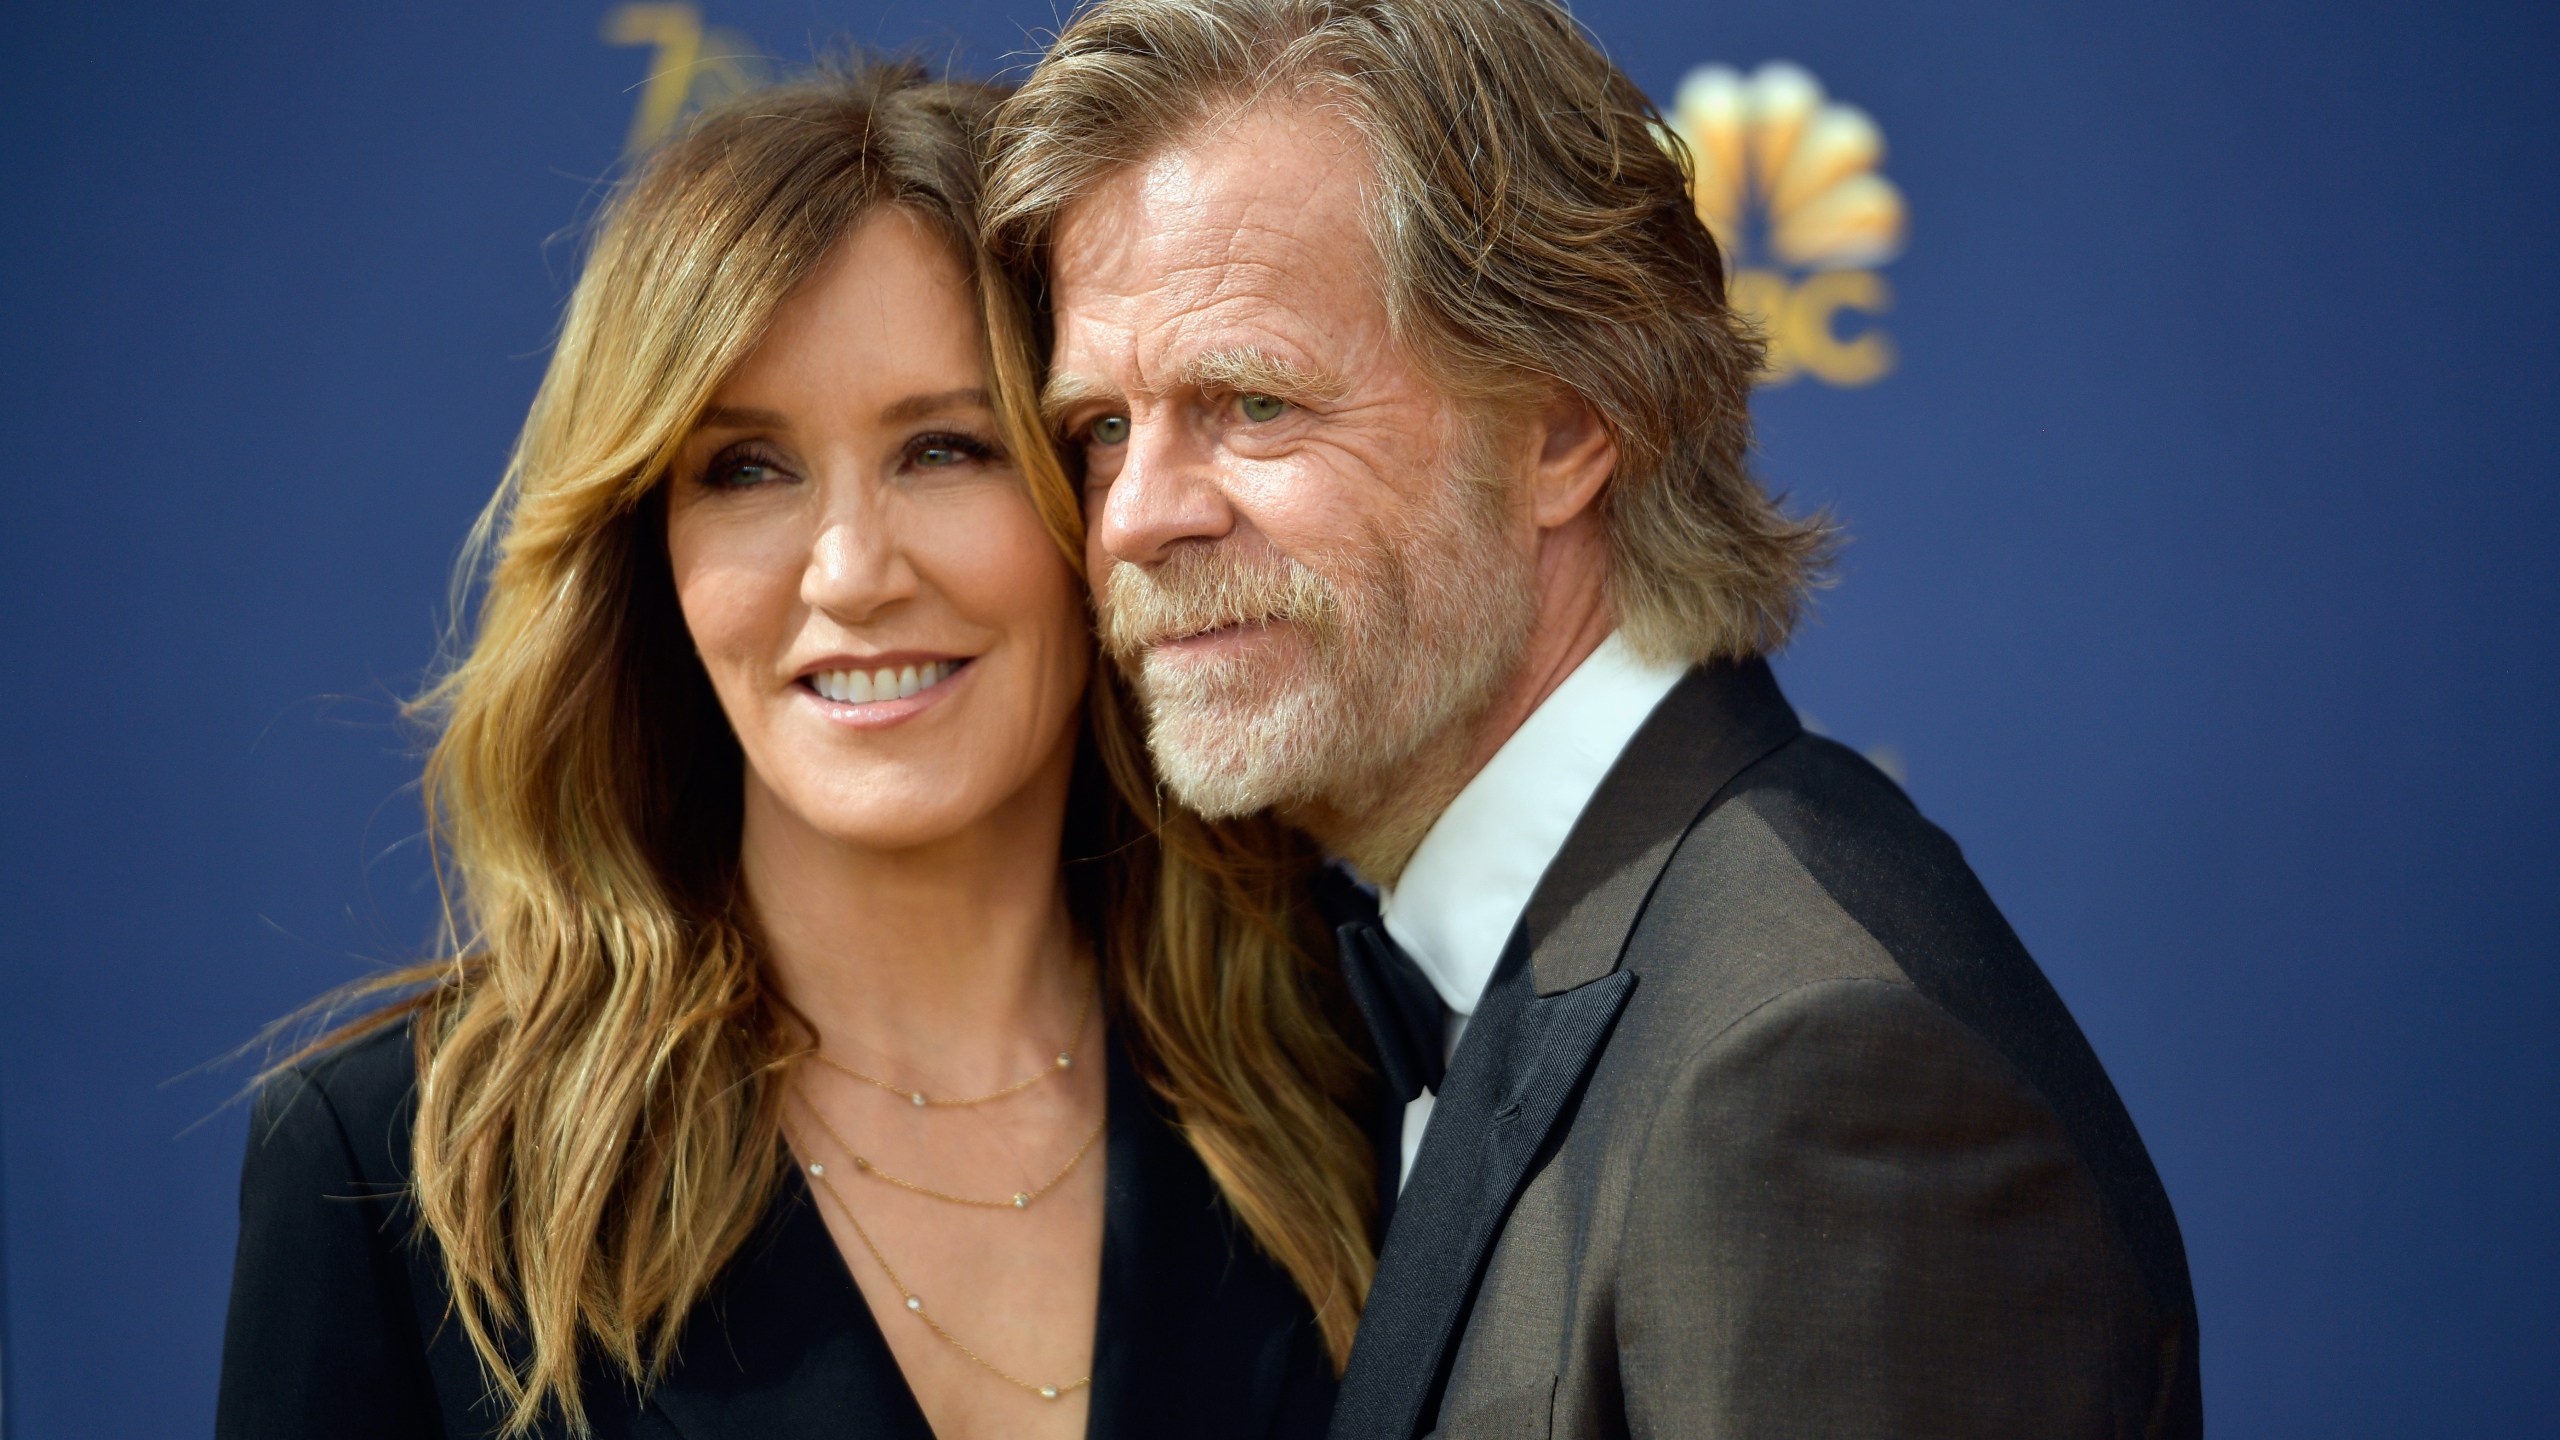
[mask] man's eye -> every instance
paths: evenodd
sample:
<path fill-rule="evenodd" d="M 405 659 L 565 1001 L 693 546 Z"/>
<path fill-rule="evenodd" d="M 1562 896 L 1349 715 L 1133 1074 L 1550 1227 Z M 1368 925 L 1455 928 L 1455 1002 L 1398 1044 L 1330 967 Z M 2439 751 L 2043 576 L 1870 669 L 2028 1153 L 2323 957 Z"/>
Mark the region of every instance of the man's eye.
<path fill-rule="evenodd" d="M 1239 408 L 1247 420 L 1256 423 L 1263 423 L 1277 418 L 1288 409 L 1288 402 L 1272 396 L 1259 394 L 1247 394 L 1239 397 Z"/>
<path fill-rule="evenodd" d="M 1120 445 L 1130 437 L 1130 422 L 1126 416 L 1110 415 L 1094 421 L 1087 432 L 1092 443 L 1104 445 Z"/>

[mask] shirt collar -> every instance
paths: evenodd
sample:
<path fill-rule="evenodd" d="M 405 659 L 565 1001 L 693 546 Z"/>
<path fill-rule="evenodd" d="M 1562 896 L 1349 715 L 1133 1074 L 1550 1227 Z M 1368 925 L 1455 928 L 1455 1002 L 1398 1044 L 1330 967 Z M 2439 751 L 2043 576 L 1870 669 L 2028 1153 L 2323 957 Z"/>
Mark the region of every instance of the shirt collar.
<path fill-rule="evenodd" d="M 1686 665 L 1646 663 L 1614 632 L 1541 703 L 1439 816 L 1395 885 L 1380 890 L 1382 920 L 1389 935 L 1408 952 L 1454 1015 L 1470 1017 L 1527 902 L 1600 784 L 1639 728 L 1686 673 Z"/>

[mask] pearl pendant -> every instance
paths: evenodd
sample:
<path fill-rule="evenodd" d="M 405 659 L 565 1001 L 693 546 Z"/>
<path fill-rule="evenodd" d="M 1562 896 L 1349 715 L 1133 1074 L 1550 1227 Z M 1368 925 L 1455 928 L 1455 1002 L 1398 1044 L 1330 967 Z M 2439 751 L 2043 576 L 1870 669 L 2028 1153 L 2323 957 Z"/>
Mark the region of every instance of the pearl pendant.
<path fill-rule="evenodd" d="M 1070 1068 L 1072 1064 L 1072 1056 L 1067 1053 L 1061 1053 L 1056 1058 L 1056 1066 L 1060 1069 Z"/>
<path fill-rule="evenodd" d="M 1058 1398 L 1059 1392 L 1055 1386 L 1044 1386 L 1039 1389 L 1039 1393 L 1042 1398 L 1054 1400 Z"/>
<path fill-rule="evenodd" d="M 809 1173 L 813 1176 L 823 1178 L 826 1172 L 823 1163 L 811 1163 L 808 1167 Z"/>
<path fill-rule="evenodd" d="M 920 1296 L 910 1295 L 905 1298 L 905 1306 L 912 1312 L 921 1313 L 924 1306 Z"/>
<path fill-rule="evenodd" d="M 920 1092 L 913 1092 L 910 1097 L 913 1105 L 919 1108 L 925 1107 L 928 1103 L 927 1098 Z"/>
<path fill-rule="evenodd" d="M 1026 1209 L 1031 1198 L 1027 1193 L 1018 1192 L 1011 1198 L 1015 1209 Z"/>

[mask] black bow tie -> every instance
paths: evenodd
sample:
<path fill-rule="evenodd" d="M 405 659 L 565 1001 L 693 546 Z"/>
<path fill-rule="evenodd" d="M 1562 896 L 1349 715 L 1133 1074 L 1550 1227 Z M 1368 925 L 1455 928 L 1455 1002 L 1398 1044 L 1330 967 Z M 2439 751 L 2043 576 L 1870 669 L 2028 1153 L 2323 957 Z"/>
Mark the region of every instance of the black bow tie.
<path fill-rule="evenodd" d="M 1414 961 L 1383 928 L 1374 899 L 1344 878 L 1329 871 L 1318 904 L 1335 924 L 1344 977 L 1376 1044 L 1387 1082 L 1400 1101 L 1409 1102 L 1426 1089 L 1436 1092 L 1444 1077 L 1446 1010 L 1435 989 Z"/>

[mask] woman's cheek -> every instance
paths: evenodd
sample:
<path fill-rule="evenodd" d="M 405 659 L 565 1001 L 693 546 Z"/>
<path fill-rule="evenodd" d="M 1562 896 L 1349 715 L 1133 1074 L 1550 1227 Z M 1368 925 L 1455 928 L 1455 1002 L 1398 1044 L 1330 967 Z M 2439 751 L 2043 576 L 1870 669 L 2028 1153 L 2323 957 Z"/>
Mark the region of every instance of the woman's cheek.
<path fill-rule="evenodd" d="M 759 610 L 756 577 L 731 570 L 697 569 L 688 584 L 679 583 L 680 606 L 699 655 L 714 674 L 743 665 L 753 652 Z"/>
<path fill-rule="evenodd" d="M 799 567 L 772 538 L 742 527 L 707 523 L 687 532 L 680 522 L 670 535 L 670 561 L 680 610 L 691 641 L 733 726 L 742 733 L 758 728 L 758 714 L 798 584 Z"/>
<path fill-rule="evenodd" d="M 1034 616 L 1046 621 L 1054 609 L 1076 610 L 1081 604 L 1072 573 L 1028 497 L 1017 484 L 991 484 L 976 493 L 976 504 L 950 507 L 937 526 L 936 547 L 941 554 L 955 605 L 976 621 L 1009 632 Z"/>
<path fill-rule="evenodd" d="M 1042 715 L 1040 723 L 1072 723 L 1073 708 L 1081 701 L 1090 648 L 1085 591 L 1081 580 L 1026 497 L 1018 497 L 1001 518 L 990 515 L 988 528 L 980 532 L 980 553 L 987 560 L 982 583 L 990 611 L 1024 658 L 1035 661 L 1040 673 L 1025 676 L 1044 709 L 1063 710 L 1063 716 Z"/>

